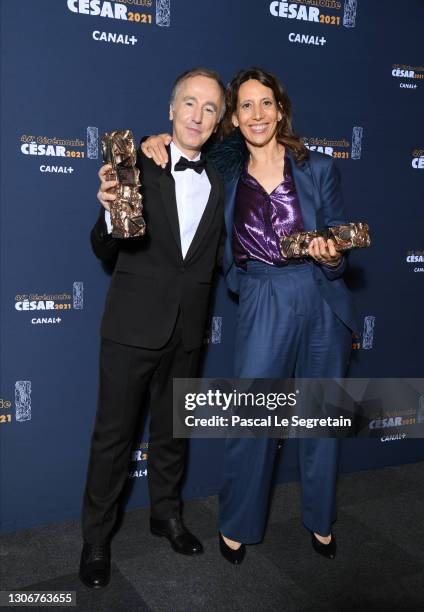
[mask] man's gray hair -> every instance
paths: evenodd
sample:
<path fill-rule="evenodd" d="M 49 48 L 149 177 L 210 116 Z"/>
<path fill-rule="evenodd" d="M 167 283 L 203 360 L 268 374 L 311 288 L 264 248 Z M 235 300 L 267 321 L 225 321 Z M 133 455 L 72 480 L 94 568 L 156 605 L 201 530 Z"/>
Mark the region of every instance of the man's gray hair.
<path fill-rule="evenodd" d="M 183 82 L 190 78 L 198 76 L 202 76 L 210 78 L 216 81 L 220 89 L 221 93 L 222 105 L 219 120 L 220 122 L 225 112 L 225 95 L 226 91 L 223 83 L 220 78 L 219 74 L 215 71 L 202 67 L 197 67 L 186 71 L 178 76 L 174 83 L 171 93 L 170 101 L 170 105 L 173 106 L 177 94 L 180 87 Z"/>

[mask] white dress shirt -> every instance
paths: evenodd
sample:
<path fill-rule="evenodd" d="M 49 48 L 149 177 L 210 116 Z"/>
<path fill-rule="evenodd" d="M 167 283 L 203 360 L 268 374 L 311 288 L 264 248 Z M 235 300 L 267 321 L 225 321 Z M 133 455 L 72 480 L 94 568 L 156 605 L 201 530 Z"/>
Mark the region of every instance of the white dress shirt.
<path fill-rule="evenodd" d="M 185 258 L 195 234 L 205 209 L 210 194 L 211 186 L 207 174 L 205 170 L 199 173 L 192 169 L 187 169 L 175 172 L 174 168 L 181 157 L 186 157 L 172 141 L 170 146 L 171 162 L 171 173 L 175 182 L 175 190 L 179 223 L 181 246 L 183 258 Z M 108 233 L 112 233 L 112 228 L 109 211 L 105 211 L 105 221 L 107 225 Z M 196 161 L 201 158 L 199 153 L 192 161 Z"/>

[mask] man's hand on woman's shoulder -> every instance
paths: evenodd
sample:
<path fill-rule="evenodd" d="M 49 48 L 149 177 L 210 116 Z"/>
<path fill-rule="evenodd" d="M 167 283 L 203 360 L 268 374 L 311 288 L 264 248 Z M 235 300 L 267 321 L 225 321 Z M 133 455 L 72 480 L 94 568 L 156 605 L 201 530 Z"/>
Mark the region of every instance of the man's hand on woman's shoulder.
<path fill-rule="evenodd" d="M 141 149 L 145 156 L 151 159 L 159 166 L 165 168 L 168 162 L 168 154 L 166 148 L 172 141 L 172 136 L 168 134 L 165 133 L 157 135 L 151 136 L 141 142 Z"/>

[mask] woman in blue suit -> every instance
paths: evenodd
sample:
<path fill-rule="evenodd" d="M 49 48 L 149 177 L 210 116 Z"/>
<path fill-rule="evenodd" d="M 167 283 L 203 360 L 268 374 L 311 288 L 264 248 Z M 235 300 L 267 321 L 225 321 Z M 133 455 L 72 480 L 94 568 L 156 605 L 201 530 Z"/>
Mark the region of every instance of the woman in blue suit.
<path fill-rule="evenodd" d="M 279 251 L 279 238 L 296 231 L 311 230 L 345 223 L 339 178 L 332 158 L 308 150 L 294 134 L 291 125 L 291 102 L 276 77 L 259 68 L 238 72 L 228 90 L 224 132 L 239 128 L 246 146 L 222 155 L 217 147 L 212 156 L 226 178 L 226 199 L 225 220 L 227 235 L 224 257 L 224 272 L 229 288 L 239 295 L 235 347 L 235 376 L 241 378 L 312 378 L 343 377 L 346 373 L 350 355 L 352 330 L 357 328 L 352 299 L 342 279 L 347 260 L 335 250 L 332 240 L 314 239 L 309 248 L 310 258 L 302 260 L 284 260 Z M 233 563 L 241 563 L 245 554 L 245 545 L 261 541 L 264 532 L 277 440 L 264 438 L 242 438 L 226 440 L 223 484 L 220 496 L 220 549 L 225 558 Z M 335 499 L 338 464 L 338 439 L 298 439 L 304 525 L 311 531 L 314 550 L 329 558 L 335 557 L 336 543 L 330 527 L 336 516 Z"/>
<path fill-rule="evenodd" d="M 292 130 L 290 100 L 276 77 L 259 68 L 240 71 L 229 85 L 223 129 L 228 138 L 213 147 L 209 154 L 226 180 L 225 221 L 227 236 L 224 254 L 224 272 L 229 289 L 240 295 L 236 327 L 234 375 L 240 378 L 312 378 L 343 377 L 346 373 L 350 356 L 352 331 L 357 328 L 352 299 L 342 279 L 346 266 L 346 258 L 337 252 L 331 240 L 315 239 L 310 245 L 308 258 L 301 260 L 284 260 L 279 251 L 280 237 L 297 231 L 312 230 L 345 223 L 338 173 L 331 157 L 308 150 Z M 223 484 L 220 494 L 220 551 L 227 560 L 235 564 L 242 563 L 247 545 L 261 541 L 265 527 L 273 469 L 278 440 L 264 438 L 243 438 L 226 440 Z M 330 528 L 336 516 L 335 499 L 339 448 L 337 439 L 307 439 L 297 440 L 302 490 L 303 523 L 311 531 L 313 549 L 326 557 L 334 558 L 337 546 Z M 144 152 L 155 157 L 154 148 L 161 143 L 159 138 L 143 143 Z"/>

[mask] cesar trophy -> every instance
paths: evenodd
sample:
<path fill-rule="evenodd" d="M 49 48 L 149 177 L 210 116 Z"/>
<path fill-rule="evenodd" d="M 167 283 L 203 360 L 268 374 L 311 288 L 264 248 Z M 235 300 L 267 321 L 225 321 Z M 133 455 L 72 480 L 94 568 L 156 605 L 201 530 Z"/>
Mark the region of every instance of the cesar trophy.
<path fill-rule="evenodd" d="M 309 244 L 315 237 L 322 237 L 327 240 L 329 239 L 333 240 L 336 250 L 342 252 L 354 248 L 365 248 L 370 246 L 369 226 L 365 223 L 348 223 L 348 224 L 330 227 L 320 231 L 311 231 L 294 233 L 288 236 L 283 236 L 280 240 L 280 252 L 286 259 L 307 257 Z"/>
<path fill-rule="evenodd" d="M 135 167 L 136 161 L 136 150 L 132 132 L 129 130 L 106 133 L 102 136 L 102 155 L 105 164 L 111 164 L 112 170 L 109 174 L 109 180 L 117 180 L 118 184 L 115 189 L 116 199 L 111 204 L 110 209 L 112 228 L 112 237 L 117 238 L 134 238 L 143 236 L 147 227 L 142 216 L 142 197 L 139 191 L 140 186 L 139 169 Z"/>

